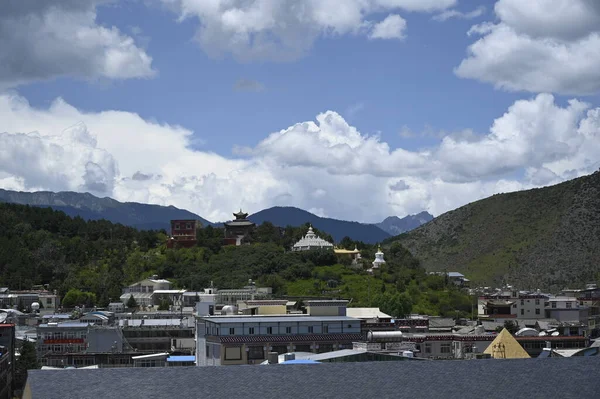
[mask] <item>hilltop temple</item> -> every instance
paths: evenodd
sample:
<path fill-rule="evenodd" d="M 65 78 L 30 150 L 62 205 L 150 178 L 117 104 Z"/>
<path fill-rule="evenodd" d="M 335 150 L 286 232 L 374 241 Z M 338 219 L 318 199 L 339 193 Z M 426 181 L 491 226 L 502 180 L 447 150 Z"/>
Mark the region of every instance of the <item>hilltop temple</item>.
<path fill-rule="evenodd" d="M 351 259 L 352 263 L 352 265 L 357 265 L 360 260 L 362 259 L 360 251 L 358 250 L 356 246 L 355 246 L 354 250 L 349 250 L 337 248 L 334 249 L 334 253 L 337 255 L 347 256 Z"/>
<path fill-rule="evenodd" d="M 333 249 L 333 244 L 317 236 L 314 232 L 311 225 L 306 235 L 301 238 L 297 243 L 292 246 L 292 251 L 303 251 L 323 249 Z"/>
<path fill-rule="evenodd" d="M 233 213 L 235 219 L 224 223 L 225 232 L 224 245 L 234 245 L 238 246 L 244 244 L 250 234 L 254 229 L 256 225 L 248 219 L 248 213 L 243 212 L 241 209 L 238 213 Z"/>

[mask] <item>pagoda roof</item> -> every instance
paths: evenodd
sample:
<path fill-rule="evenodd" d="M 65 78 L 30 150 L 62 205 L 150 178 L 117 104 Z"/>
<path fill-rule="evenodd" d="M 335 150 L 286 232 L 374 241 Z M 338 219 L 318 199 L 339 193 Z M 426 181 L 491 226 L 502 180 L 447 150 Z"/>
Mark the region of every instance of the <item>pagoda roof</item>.
<path fill-rule="evenodd" d="M 225 222 L 224 225 L 230 227 L 236 227 L 249 226 L 253 226 L 256 224 L 249 220 L 239 219 L 237 219 L 229 222 Z"/>
<path fill-rule="evenodd" d="M 246 219 L 248 217 L 248 213 L 243 212 L 240 208 L 240 211 L 233 214 L 236 219 Z"/>

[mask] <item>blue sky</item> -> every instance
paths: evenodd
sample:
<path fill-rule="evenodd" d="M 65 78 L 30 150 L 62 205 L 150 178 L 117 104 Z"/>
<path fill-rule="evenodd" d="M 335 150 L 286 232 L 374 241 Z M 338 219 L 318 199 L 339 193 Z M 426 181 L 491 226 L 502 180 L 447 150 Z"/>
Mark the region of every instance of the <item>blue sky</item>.
<path fill-rule="evenodd" d="M 40 189 L 87 191 L 124 200 L 177 205 L 217 221 L 242 205 L 254 211 L 273 205 L 299 206 L 325 216 L 370 221 L 427 210 L 436 215 L 491 194 L 556 183 L 597 170 L 598 121 L 586 113 L 599 107 L 600 75 L 592 58 L 599 55 L 582 47 L 596 45 L 600 28 L 600 9 L 590 0 L 556 1 L 566 7 L 560 14 L 544 5 L 527 7 L 520 1 L 401 0 L 361 2 L 346 0 L 347 14 L 333 3 L 306 1 L 302 19 L 291 1 L 264 0 L 223 2 L 217 10 L 208 10 L 200 0 L 127 0 L 117 3 L 101 0 L 50 0 L 44 8 L 31 1 L 20 9 L 11 1 L 0 6 L 0 44 L 24 54 L 0 55 L 0 95 L 4 95 L 0 130 L 10 150 L 0 157 L 0 187 L 32 191 Z M 44 33 L 44 39 L 17 39 L 10 27 L 31 15 L 45 15 L 45 21 L 27 27 Z M 293 45 L 264 53 L 258 47 L 259 37 L 269 45 L 291 37 Z M 36 167 L 18 169 L 10 165 L 36 153 Z M 270 134 L 305 122 L 316 123 L 317 131 L 304 123 L 280 137 Z M 148 139 L 147 148 L 123 149 L 125 139 L 132 146 Z M 332 110 L 327 125 L 316 121 L 318 114 Z M 390 16 L 398 26 L 377 28 Z M 222 22 L 237 15 L 243 18 L 229 25 Z M 293 54 L 284 61 L 275 60 L 287 52 Z M 570 98 L 580 101 L 569 107 Z M 26 102 L 25 110 L 14 106 Z"/>

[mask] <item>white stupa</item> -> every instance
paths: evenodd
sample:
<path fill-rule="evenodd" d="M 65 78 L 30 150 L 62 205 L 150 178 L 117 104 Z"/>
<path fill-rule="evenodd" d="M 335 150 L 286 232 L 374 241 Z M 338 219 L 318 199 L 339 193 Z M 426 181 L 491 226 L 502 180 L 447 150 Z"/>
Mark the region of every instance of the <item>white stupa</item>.
<path fill-rule="evenodd" d="M 333 249 L 333 244 L 317 236 L 314 232 L 311 225 L 306 235 L 301 239 L 292 247 L 292 251 L 302 251 L 320 249 Z"/>
<path fill-rule="evenodd" d="M 372 263 L 372 267 L 373 269 L 377 269 L 382 265 L 386 263 L 384 259 L 384 254 L 382 251 L 380 246 L 378 246 L 378 250 L 375 255 L 375 259 Z"/>

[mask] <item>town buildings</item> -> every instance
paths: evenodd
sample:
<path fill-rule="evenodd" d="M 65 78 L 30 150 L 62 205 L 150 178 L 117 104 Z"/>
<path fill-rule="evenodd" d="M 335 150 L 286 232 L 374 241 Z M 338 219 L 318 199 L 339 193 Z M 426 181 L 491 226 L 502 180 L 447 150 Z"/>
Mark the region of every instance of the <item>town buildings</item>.
<path fill-rule="evenodd" d="M 60 305 L 60 300 L 56 293 L 44 289 L 40 287 L 39 289 L 25 290 L 10 290 L 9 288 L 5 287 L 0 288 L 0 309 L 8 309 L 15 308 L 18 310 L 32 311 L 31 305 L 35 303 L 39 305 L 36 310 L 56 311 Z"/>
<path fill-rule="evenodd" d="M 152 278 L 148 278 L 130 285 L 123 289 L 123 293 L 120 297 L 121 302 L 126 305 L 132 296 L 138 306 L 145 308 L 160 305 L 161 299 L 165 299 L 171 303 L 181 300 L 184 290 L 180 290 L 172 289 L 172 283 L 165 279 L 159 279 L 158 276 L 153 276 Z"/>

